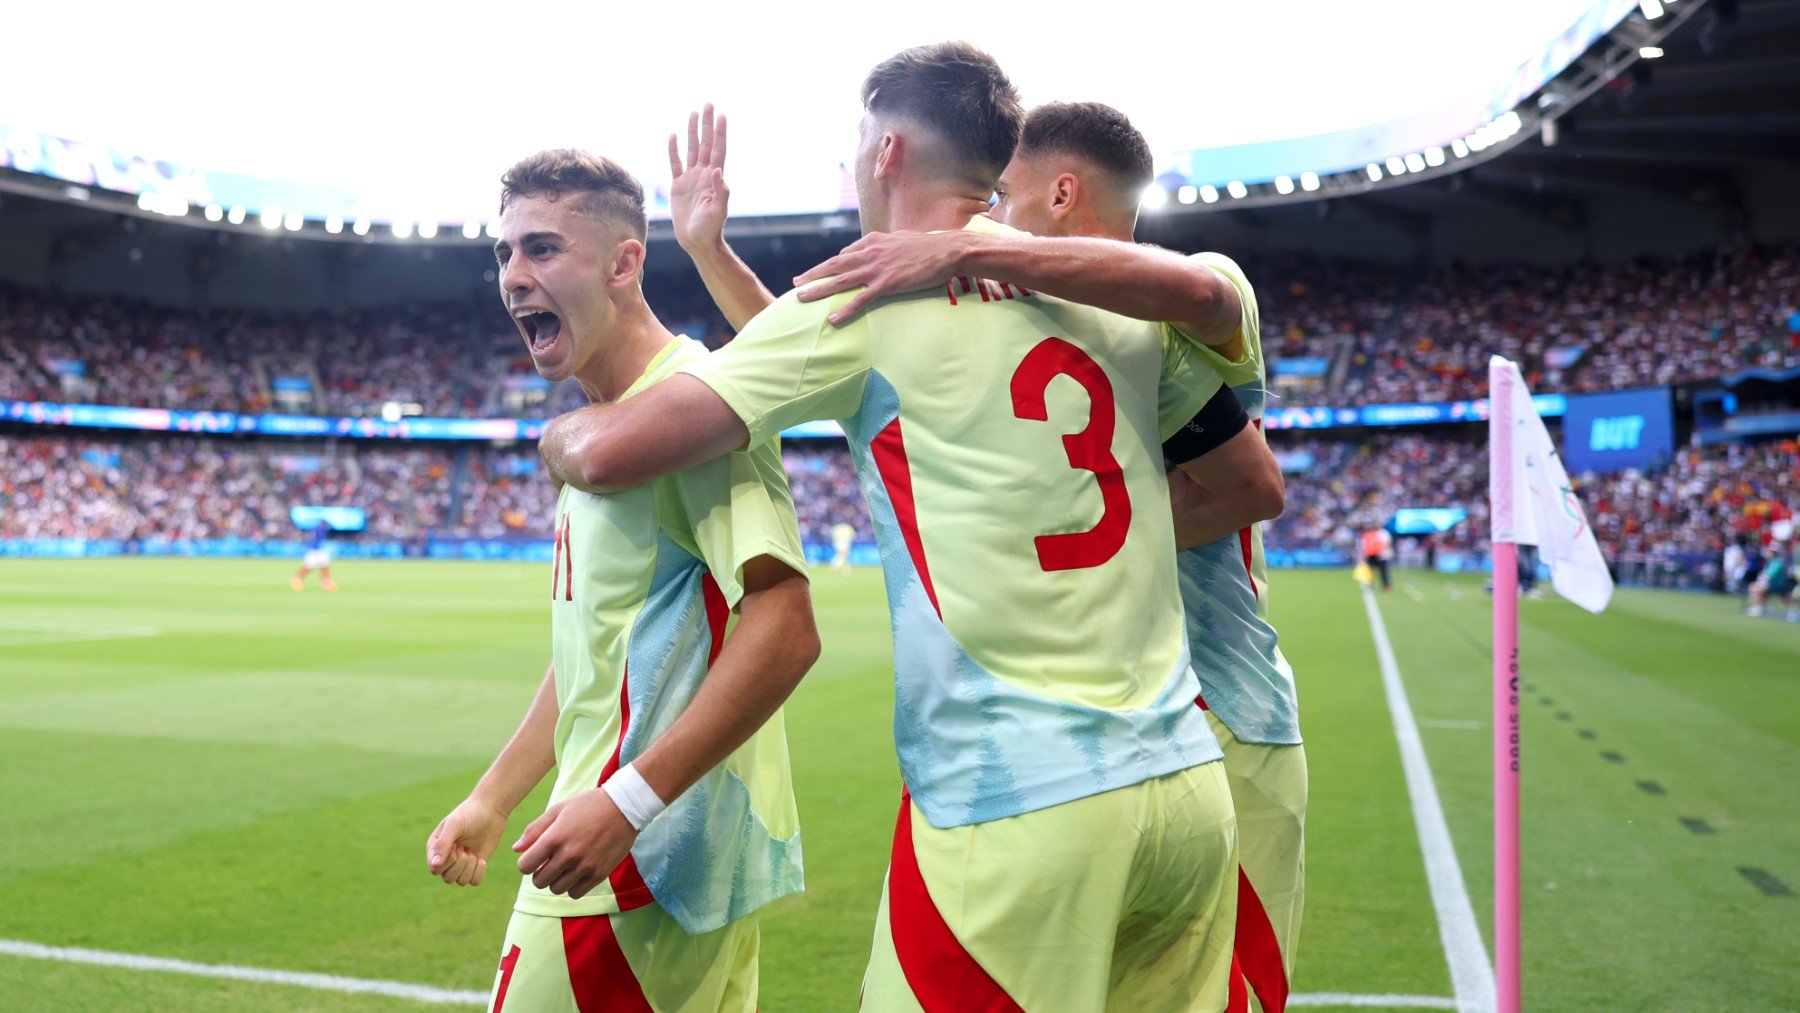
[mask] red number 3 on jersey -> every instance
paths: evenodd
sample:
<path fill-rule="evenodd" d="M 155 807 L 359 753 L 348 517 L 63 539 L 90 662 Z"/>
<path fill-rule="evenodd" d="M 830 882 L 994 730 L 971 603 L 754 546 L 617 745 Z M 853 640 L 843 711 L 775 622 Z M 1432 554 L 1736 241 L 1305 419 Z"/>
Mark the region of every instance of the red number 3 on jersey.
<path fill-rule="evenodd" d="M 1050 336 L 1033 348 L 1024 358 L 1011 380 L 1011 397 L 1017 418 L 1048 422 L 1045 394 L 1053 378 L 1065 374 L 1080 383 L 1089 398 L 1089 422 L 1082 431 L 1062 437 L 1070 468 L 1092 472 L 1099 484 L 1104 507 L 1101 518 L 1087 531 L 1036 536 L 1035 544 L 1043 570 L 1054 571 L 1095 567 L 1114 557 L 1123 545 L 1129 529 L 1131 505 L 1122 470 L 1110 449 L 1116 426 L 1115 397 L 1106 373 L 1085 351 L 1065 340 Z"/>

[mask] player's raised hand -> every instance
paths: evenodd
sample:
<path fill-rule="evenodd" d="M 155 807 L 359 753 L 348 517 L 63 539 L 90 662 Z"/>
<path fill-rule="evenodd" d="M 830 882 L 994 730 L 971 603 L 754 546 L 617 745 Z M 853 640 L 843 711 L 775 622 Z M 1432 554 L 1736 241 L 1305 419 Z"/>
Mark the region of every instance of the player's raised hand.
<path fill-rule="evenodd" d="M 715 116 L 714 107 L 708 102 L 701 113 L 691 113 L 687 129 L 687 156 L 684 164 L 676 134 L 669 136 L 669 153 L 672 175 L 670 197 L 673 226 L 679 245 L 689 252 L 720 242 L 728 211 L 729 192 L 723 173 L 727 145 L 726 120 L 722 114 Z"/>
<path fill-rule="evenodd" d="M 638 834 L 605 791 L 596 787 L 548 808 L 545 813 L 527 827 L 513 848 L 522 853 L 517 866 L 537 887 L 578 900 L 607 878 L 626 858 Z"/>
<path fill-rule="evenodd" d="M 463 802 L 440 822 L 428 839 L 426 849 L 428 871 L 452 885 L 479 885 L 485 877 L 488 859 L 498 845 L 506 827 L 507 817 L 490 806 L 472 797 Z"/>
<path fill-rule="evenodd" d="M 794 279 L 799 301 L 811 302 L 862 286 L 844 305 L 827 317 L 830 323 L 841 326 L 878 298 L 939 287 L 960 273 L 967 248 L 966 233 L 957 231 L 940 233 L 901 232 L 889 233 L 870 233 L 831 258 Z"/>

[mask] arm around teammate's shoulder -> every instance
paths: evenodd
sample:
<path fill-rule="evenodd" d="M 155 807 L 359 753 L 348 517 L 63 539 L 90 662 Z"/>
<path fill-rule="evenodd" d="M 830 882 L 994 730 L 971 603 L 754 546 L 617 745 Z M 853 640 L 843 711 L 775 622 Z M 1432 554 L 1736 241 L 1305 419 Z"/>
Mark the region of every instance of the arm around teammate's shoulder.
<path fill-rule="evenodd" d="M 691 376 L 675 374 L 635 396 L 612 404 L 587 406 L 551 421 L 538 445 L 552 479 L 589 493 L 602 494 L 627 490 L 742 448 L 748 444 L 748 430 L 735 411 L 711 387 Z"/>

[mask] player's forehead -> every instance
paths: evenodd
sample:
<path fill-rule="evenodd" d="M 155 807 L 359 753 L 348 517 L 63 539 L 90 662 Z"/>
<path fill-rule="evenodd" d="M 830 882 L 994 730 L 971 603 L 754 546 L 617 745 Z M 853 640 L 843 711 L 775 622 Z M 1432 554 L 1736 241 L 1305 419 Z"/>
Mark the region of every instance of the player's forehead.
<path fill-rule="evenodd" d="M 529 235 L 546 233 L 567 236 L 578 234 L 597 227 L 597 220 L 591 215 L 583 214 L 580 208 L 579 194 L 564 194 L 553 200 L 547 195 L 528 195 L 511 198 L 502 212 L 499 223 L 500 235 L 497 245 L 517 245 L 522 238 Z"/>

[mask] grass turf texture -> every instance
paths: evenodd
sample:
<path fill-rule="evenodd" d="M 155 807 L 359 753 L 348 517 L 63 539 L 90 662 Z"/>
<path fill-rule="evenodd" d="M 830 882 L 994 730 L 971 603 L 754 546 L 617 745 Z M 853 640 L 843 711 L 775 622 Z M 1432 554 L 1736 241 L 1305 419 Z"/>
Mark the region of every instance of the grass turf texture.
<path fill-rule="evenodd" d="M 450 889 L 423 873 L 422 844 L 431 827 L 468 789 L 521 714 L 546 658 L 545 568 L 497 564 L 341 563 L 341 594 L 287 591 L 287 562 L 154 560 L 7 561 L 0 565 L 0 937 L 166 957 L 486 990 L 518 877 L 502 856 L 481 889 Z M 1625 590 L 1597 620 L 1557 601 L 1523 602 L 1525 770 L 1525 993 L 1531 1009 L 1756 1009 L 1784 1007 L 1799 990 L 1800 898 L 1764 895 L 1736 870 L 1758 867 L 1800 891 L 1800 818 L 1791 781 L 1800 755 L 1800 626 L 1740 619 L 1726 599 Z M 1278 573 L 1274 609 L 1301 684 L 1312 773 L 1308 893 L 1297 992 L 1451 993 L 1367 625 L 1354 586 L 1343 573 Z M 826 654 L 787 709 L 806 842 L 808 892 L 772 908 L 764 922 L 763 1010 L 853 1008 L 898 799 L 889 732 L 888 632 L 878 573 L 815 575 Z M 1479 916 L 1490 917 L 1487 602 L 1477 582 L 1407 574 L 1381 602 Z M 0 1009 L 423 1009 L 404 1000 L 0 957 Z M 514 815 L 513 834 L 542 808 L 541 791 Z"/>

